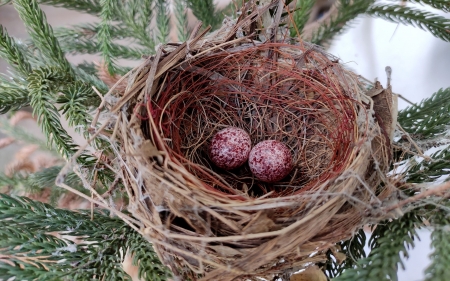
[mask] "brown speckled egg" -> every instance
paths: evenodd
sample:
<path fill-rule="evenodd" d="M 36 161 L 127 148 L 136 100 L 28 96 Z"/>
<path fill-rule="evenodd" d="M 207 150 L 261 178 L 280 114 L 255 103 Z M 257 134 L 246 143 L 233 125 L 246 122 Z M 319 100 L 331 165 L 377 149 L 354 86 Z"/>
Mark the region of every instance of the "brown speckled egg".
<path fill-rule="evenodd" d="M 213 136 L 209 149 L 209 157 L 214 164 L 220 168 L 227 170 L 234 169 L 244 164 L 248 159 L 251 148 L 251 142 L 250 137 L 247 132 L 239 128 L 233 127 L 229 127 L 220 131 Z"/>
<path fill-rule="evenodd" d="M 279 181 L 288 175 L 293 168 L 292 157 L 290 150 L 285 144 L 275 140 L 267 140 L 259 143 L 251 150 L 248 161 L 251 170 L 255 177 L 264 182 L 275 182 Z"/>

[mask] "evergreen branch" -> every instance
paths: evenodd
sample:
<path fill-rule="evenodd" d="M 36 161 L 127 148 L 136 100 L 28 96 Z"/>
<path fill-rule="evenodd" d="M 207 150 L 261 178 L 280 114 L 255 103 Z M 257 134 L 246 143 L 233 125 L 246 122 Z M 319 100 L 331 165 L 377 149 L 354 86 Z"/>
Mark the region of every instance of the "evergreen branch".
<path fill-rule="evenodd" d="M 89 127 L 92 121 L 92 115 L 90 114 L 88 109 L 90 105 L 88 101 L 94 97 L 97 97 L 93 89 L 86 84 L 81 82 L 75 82 L 64 86 L 61 91 L 62 95 L 57 98 L 56 102 L 63 105 L 58 109 L 64 114 L 70 126 L 75 128 L 77 132 L 82 132 L 85 138 L 88 139 L 89 137 L 88 127 Z"/>
<path fill-rule="evenodd" d="M 423 100 L 418 104 L 406 108 L 398 113 L 398 121 L 405 130 L 419 139 L 427 139 L 445 134 L 446 131 L 450 122 L 450 88 L 445 89 L 440 89 L 430 97 Z"/>
<path fill-rule="evenodd" d="M 58 151 L 65 159 L 69 159 L 71 155 L 77 151 L 77 146 L 73 143 L 72 139 L 61 125 L 60 118 L 57 108 L 55 106 L 55 93 L 60 87 L 62 83 L 70 82 L 65 72 L 56 68 L 47 67 L 34 70 L 27 79 L 29 83 L 28 87 L 31 100 L 31 105 L 33 108 L 33 113 L 36 115 L 44 133 L 48 137 L 48 142 L 54 145 Z M 84 155 L 79 161 L 88 161 Z"/>
<path fill-rule="evenodd" d="M 0 57 L 6 60 L 8 64 L 24 77 L 28 76 L 32 69 L 27 59 L 15 42 L 13 38 L 8 35 L 6 30 L 0 24 Z"/>
<path fill-rule="evenodd" d="M 340 1 L 340 6 L 339 4 L 337 15 L 330 19 L 330 21 L 320 26 L 320 28 L 312 35 L 312 39 L 310 40 L 313 44 L 322 45 L 328 42 L 335 36 L 341 33 L 348 24 L 348 23 L 354 19 L 359 15 L 366 12 L 367 10 L 374 1 L 375 0 L 356 0 L 354 1 Z"/>
<path fill-rule="evenodd" d="M 11 177 L 3 173 L 0 173 L 0 187 L 8 187 L 8 189 L 17 189 L 21 190 L 25 188 L 25 182 L 24 184 L 25 178 L 25 177 L 20 174 L 15 174 Z"/>
<path fill-rule="evenodd" d="M 96 87 L 100 92 L 104 93 L 108 92 L 109 89 L 107 85 L 96 76 L 97 70 L 95 69 L 95 65 L 92 63 L 86 63 L 86 62 L 80 64 L 73 68 L 78 78 L 86 83 Z M 95 98 L 95 102 L 91 103 L 92 106 L 96 106 L 99 104 L 99 100 L 97 96 Z M 120 68 L 119 71 L 121 74 L 123 71 L 128 72 L 124 69 Z"/>
<path fill-rule="evenodd" d="M 158 42 L 163 44 L 167 43 L 167 38 L 169 34 L 169 12 L 168 3 L 164 0 L 157 0 L 157 10 L 156 23 L 158 30 L 157 36 Z"/>
<path fill-rule="evenodd" d="M 21 108 L 29 105 L 30 101 L 26 87 L 17 82 L 10 81 L 6 80 L 3 76 L 0 75 L 0 114 L 4 114 L 10 111 L 15 111 Z"/>
<path fill-rule="evenodd" d="M 381 18 L 396 23 L 401 23 L 405 25 L 411 25 L 421 29 L 430 31 L 434 36 L 450 43 L 450 20 L 436 14 L 398 5 L 374 5 L 367 10 L 367 14 Z"/>
<path fill-rule="evenodd" d="M 435 181 L 444 176 L 448 176 L 450 173 L 450 151 L 449 147 L 434 153 L 429 156 L 433 159 L 429 162 L 423 161 L 419 163 L 414 160 L 410 163 L 410 167 L 407 172 L 406 179 L 408 182 L 419 183 L 427 182 L 431 182 Z"/>
<path fill-rule="evenodd" d="M 450 237 L 448 228 L 450 224 L 450 222 L 448 210 L 439 209 L 436 214 L 432 219 L 432 223 L 434 224 L 434 228 L 431 234 L 431 246 L 434 251 L 430 254 L 431 264 L 425 271 L 425 281 L 447 281 L 450 275 L 450 267 L 448 266 L 450 263 Z"/>
<path fill-rule="evenodd" d="M 309 15 L 310 15 L 312 9 L 316 2 L 315 0 L 299 0 L 298 2 L 297 0 L 296 10 L 293 15 L 293 24 L 295 24 L 295 27 L 292 27 L 290 31 L 290 35 L 294 38 L 298 36 L 297 31 L 301 33 L 305 25 L 309 19 Z"/>
<path fill-rule="evenodd" d="M 369 244 L 372 249 L 368 257 L 358 261 L 356 267 L 345 270 L 343 274 L 332 280 L 339 281 L 349 281 L 364 280 L 369 281 L 392 280 L 397 280 L 398 263 L 403 267 L 400 255 L 408 257 L 408 249 L 414 246 L 414 240 L 417 236 L 416 229 L 421 220 L 413 213 L 408 213 L 399 219 L 391 221 L 387 221 L 383 224 L 378 224 L 369 241 Z"/>
<path fill-rule="evenodd" d="M 360 229 L 351 239 L 341 242 L 336 245 L 340 247 L 340 253 L 345 253 L 345 260 L 341 261 L 336 255 L 337 254 L 330 250 L 327 252 L 328 260 L 325 269 L 327 274 L 330 278 L 334 278 L 340 275 L 344 270 L 355 267 L 358 260 L 367 257 L 364 248 L 366 241 L 366 236 L 364 230 Z"/>
<path fill-rule="evenodd" d="M 210 25 L 214 29 L 218 28 L 224 17 L 220 11 L 216 11 L 215 5 L 213 0 L 187 0 L 188 7 L 190 8 L 197 19 L 203 22 L 206 26 Z"/>
<path fill-rule="evenodd" d="M 12 126 L 7 119 L 1 118 L 0 121 L 0 131 L 9 136 L 12 137 L 17 140 L 32 144 L 38 145 L 40 149 L 51 152 L 54 154 L 58 155 L 56 151 L 52 148 L 48 146 L 45 142 L 37 138 L 23 129 L 17 126 Z"/>
<path fill-rule="evenodd" d="M 116 69 L 114 59 L 114 55 L 112 54 L 111 47 L 112 39 L 109 26 L 112 19 L 112 12 L 114 3 L 113 0 L 99 0 L 102 7 L 102 10 L 100 14 L 101 22 L 99 26 L 98 39 L 99 42 L 98 49 L 101 50 L 103 59 L 109 73 L 113 76 L 116 72 Z"/>
<path fill-rule="evenodd" d="M 60 27 L 55 29 L 54 33 L 60 42 L 67 40 L 73 40 L 73 38 L 79 39 L 81 38 L 85 40 L 89 40 L 94 39 L 98 37 L 98 33 L 100 30 L 100 26 L 91 24 L 83 24 L 81 25 L 77 25 L 70 27 L 72 28 Z M 115 25 L 109 25 L 109 33 L 111 38 L 118 39 L 122 39 L 132 37 L 133 35 L 129 33 L 129 30 Z"/>
<path fill-rule="evenodd" d="M 63 50 L 67 53 L 74 54 L 97 54 L 103 51 L 99 49 L 99 43 L 95 40 L 83 39 L 79 39 L 73 38 L 70 40 L 61 41 L 61 46 Z M 147 52 L 141 49 L 134 48 L 118 44 L 113 43 L 109 43 L 108 50 L 110 56 L 115 58 L 132 59 L 134 60 L 141 59 L 143 54 L 148 54 Z M 119 67 L 115 65 L 116 69 Z"/>
<path fill-rule="evenodd" d="M 442 11 L 446 12 L 450 12 L 450 1 L 448 0 L 406 0 L 410 2 L 428 5 L 436 9 L 442 10 Z"/>
<path fill-rule="evenodd" d="M 19 194 L 22 190 L 31 193 L 41 193 L 46 188 L 50 189 L 49 203 L 53 206 L 57 204 L 59 199 L 62 194 L 66 193 L 66 190 L 55 185 L 55 181 L 62 167 L 58 166 L 54 166 L 31 174 L 23 175 L 17 173 L 10 177 L 0 173 L 0 187 L 7 187 L 9 191 L 8 194 Z M 88 190 L 84 188 L 81 181 L 75 173 L 71 172 L 66 176 L 65 183 L 70 186 L 83 193 L 88 194 Z"/>
<path fill-rule="evenodd" d="M 73 71 L 70 64 L 65 57 L 63 52 L 55 36 L 51 27 L 47 22 L 45 15 L 39 7 L 36 0 L 15 0 L 14 5 L 26 27 L 31 38 L 36 47 L 41 51 L 41 53 L 63 71 L 67 73 L 71 76 L 73 76 Z"/>
<path fill-rule="evenodd" d="M 76 212 L 54 208 L 49 205 L 31 200 L 24 197 L 12 197 L 0 193 L 0 220 L 4 226 L 0 230 L 0 256 L 9 256 L 8 262 L 0 259 L 0 276 L 8 278 L 49 280 L 58 279 L 65 277 L 77 280 L 128 280 L 129 276 L 124 272 L 121 265 L 123 253 L 128 251 L 139 258 L 139 263 L 133 262 L 138 266 L 144 280 L 163 281 L 170 277 L 170 273 L 160 262 L 150 244 L 137 233 L 118 218 L 110 217 L 107 212 L 94 211 L 94 221 L 90 217 L 90 211 L 82 211 Z M 52 232 L 80 239 L 79 243 L 75 244 L 71 241 L 63 238 L 57 238 L 48 234 Z"/>
<path fill-rule="evenodd" d="M 44 0 L 39 0 L 39 3 L 68 9 L 73 10 L 84 12 L 95 15 L 98 15 L 101 11 L 101 7 L 98 0 Z"/>
<path fill-rule="evenodd" d="M 187 30 L 188 26 L 187 13 L 187 5 L 186 0 L 175 0 L 174 4 L 175 4 L 174 8 L 175 19 L 176 17 L 177 36 L 179 41 L 183 42 L 187 40 L 189 35 Z"/>
<path fill-rule="evenodd" d="M 153 38 L 153 31 L 151 27 L 151 23 L 153 16 L 154 0 L 130 0 L 125 2 L 124 2 L 118 12 L 119 17 L 126 27 L 127 31 L 131 34 L 133 38 L 137 39 L 140 45 L 144 47 L 147 54 L 153 54 L 155 51 L 155 42 Z"/>

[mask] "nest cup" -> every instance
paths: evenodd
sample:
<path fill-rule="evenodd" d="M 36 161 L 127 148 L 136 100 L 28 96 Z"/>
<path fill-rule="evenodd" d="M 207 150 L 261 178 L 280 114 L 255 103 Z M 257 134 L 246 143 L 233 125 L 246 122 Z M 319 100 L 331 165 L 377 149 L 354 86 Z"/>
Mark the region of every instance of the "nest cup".
<path fill-rule="evenodd" d="M 117 172 L 122 177 L 126 191 L 130 199 L 129 210 L 143 225 L 143 233 L 153 244 L 161 260 L 182 280 L 253 280 L 258 277 L 269 278 L 301 269 L 327 260 L 326 252 L 338 242 L 348 238 L 368 217 L 367 206 L 388 196 L 386 189 L 380 191 L 376 188 L 386 181 L 385 175 L 389 160 L 390 140 L 374 116 L 372 99 L 366 95 L 367 85 L 358 76 L 344 68 L 337 59 L 316 46 L 305 43 L 298 44 L 261 42 L 247 37 L 229 37 L 229 30 L 222 30 L 210 37 L 197 36 L 187 43 L 162 46 L 159 51 L 130 73 L 127 89 L 114 99 L 111 111 L 115 120 L 114 136 L 121 144 L 115 149 L 115 157 L 123 161 Z M 277 183 L 263 183 L 254 178 L 247 164 L 230 172 L 214 167 L 208 156 L 207 149 L 212 136 L 220 130 L 230 126 L 238 127 L 249 133 L 253 145 L 264 140 L 278 140 L 289 146 L 294 160 L 294 169 L 287 177 Z"/>

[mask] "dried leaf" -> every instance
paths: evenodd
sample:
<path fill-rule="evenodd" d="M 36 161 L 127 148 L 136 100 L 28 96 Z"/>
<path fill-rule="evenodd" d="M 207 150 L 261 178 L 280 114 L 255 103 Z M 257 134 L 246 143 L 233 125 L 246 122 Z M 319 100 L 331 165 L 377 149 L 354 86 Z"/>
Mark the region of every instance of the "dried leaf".
<path fill-rule="evenodd" d="M 266 213 L 262 213 L 261 215 L 256 217 L 250 221 L 248 225 L 243 229 L 243 234 L 249 234 L 262 233 L 267 232 L 273 230 L 276 226 L 272 219 L 269 218 Z"/>
<path fill-rule="evenodd" d="M 215 251 L 221 256 L 227 257 L 242 256 L 242 253 L 239 251 L 230 247 L 219 245 L 217 246 L 208 246 L 211 248 Z"/>
<path fill-rule="evenodd" d="M 318 268 L 317 266 L 313 266 L 308 268 L 304 271 L 300 273 L 295 274 L 290 277 L 290 281 L 327 281 L 327 278 L 323 271 Z"/>

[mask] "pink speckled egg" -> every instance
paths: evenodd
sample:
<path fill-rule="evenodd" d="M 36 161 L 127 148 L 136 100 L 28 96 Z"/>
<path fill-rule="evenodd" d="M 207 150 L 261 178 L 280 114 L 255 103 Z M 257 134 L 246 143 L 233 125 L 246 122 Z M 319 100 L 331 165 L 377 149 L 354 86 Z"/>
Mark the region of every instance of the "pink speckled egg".
<path fill-rule="evenodd" d="M 248 161 L 251 170 L 255 177 L 264 182 L 275 182 L 279 181 L 288 175 L 293 168 L 292 157 L 290 150 L 285 144 L 275 140 L 267 140 L 259 143 L 251 150 Z"/>
<path fill-rule="evenodd" d="M 227 170 L 234 169 L 244 164 L 248 159 L 251 148 L 251 142 L 250 137 L 247 132 L 239 128 L 233 127 L 229 127 L 220 131 L 213 136 L 209 149 L 209 155 L 212 162 L 220 168 Z"/>

